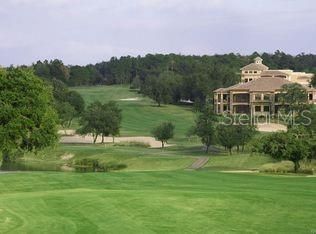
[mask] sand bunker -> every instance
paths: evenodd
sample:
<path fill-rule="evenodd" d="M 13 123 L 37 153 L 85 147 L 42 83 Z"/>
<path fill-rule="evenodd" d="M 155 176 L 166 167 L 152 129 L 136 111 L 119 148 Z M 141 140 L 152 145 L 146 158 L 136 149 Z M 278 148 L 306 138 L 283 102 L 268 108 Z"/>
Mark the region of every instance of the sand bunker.
<path fill-rule="evenodd" d="M 118 99 L 121 101 L 140 101 L 141 99 L 137 97 L 133 98 L 132 98 Z"/>
<path fill-rule="evenodd" d="M 259 124 L 257 125 L 258 131 L 265 132 L 272 132 L 283 131 L 287 131 L 287 127 L 285 125 L 273 123 L 267 123 L 265 124 Z"/>
<path fill-rule="evenodd" d="M 74 156 L 74 154 L 65 154 L 61 156 L 61 159 L 64 160 L 68 160 L 73 158 Z"/>
<path fill-rule="evenodd" d="M 135 137 L 115 137 L 114 142 L 114 143 L 127 142 L 135 142 L 142 143 L 148 145 L 152 148 L 160 148 L 161 146 L 161 142 L 156 140 L 152 137 L 141 136 L 137 136 Z M 67 143 L 92 144 L 93 142 L 93 137 L 90 135 L 82 136 L 75 134 L 77 135 L 69 136 L 62 136 L 60 140 L 61 143 Z M 104 143 L 111 143 L 113 142 L 113 138 L 111 137 L 105 137 L 104 139 Z M 101 143 L 102 139 L 101 137 L 98 137 L 96 143 Z M 166 148 L 167 147 L 172 145 L 165 144 Z"/>

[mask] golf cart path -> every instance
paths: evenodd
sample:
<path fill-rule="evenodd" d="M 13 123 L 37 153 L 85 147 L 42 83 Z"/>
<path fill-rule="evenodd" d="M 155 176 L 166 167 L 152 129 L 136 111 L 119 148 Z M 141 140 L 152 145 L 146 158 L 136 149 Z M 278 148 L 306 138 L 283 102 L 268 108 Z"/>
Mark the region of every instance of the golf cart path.
<path fill-rule="evenodd" d="M 205 164 L 206 165 L 209 160 L 209 157 L 199 157 L 193 164 L 188 167 L 188 169 L 192 169 L 194 170 L 202 168 Z"/>

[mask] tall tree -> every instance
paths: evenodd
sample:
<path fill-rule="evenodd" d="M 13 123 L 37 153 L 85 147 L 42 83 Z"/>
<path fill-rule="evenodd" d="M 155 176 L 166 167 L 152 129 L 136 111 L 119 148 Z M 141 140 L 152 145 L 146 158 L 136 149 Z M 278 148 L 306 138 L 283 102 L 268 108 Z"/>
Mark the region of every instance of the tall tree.
<path fill-rule="evenodd" d="M 216 137 L 219 143 L 227 149 L 228 149 L 230 154 L 232 154 L 232 148 L 240 143 L 240 137 L 237 131 L 237 126 L 233 125 L 227 125 L 221 124 L 217 126 L 216 131 Z"/>
<path fill-rule="evenodd" d="M 262 152 L 271 156 L 276 159 L 281 160 L 291 160 L 294 164 L 294 172 L 297 173 L 300 166 L 300 161 L 310 156 L 311 151 L 309 143 L 305 140 L 297 137 L 291 133 L 281 132 L 277 132 L 262 138 L 263 145 L 262 148 Z"/>
<path fill-rule="evenodd" d="M 150 77 L 152 78 L 148 78 L 145 84 L 144 93 L 154 100 L 157 104 L 160 107 L 162 103 L 166 104 L 170 102 L 171 102 L 171 89 L 169 85 L 166 81 L 165 77 L 158 77 L 160 78 Z"/>
<path fill-rule="evenodd" d="M 12 153 L 16 151 L 31 151 L 41 149 L 52 145 L 57 142 L 58 138 L 57 131 L 57 116 L 53 107 L 53 101 L 52 92 L 50 88 L 44 84 L 44 82 L 35 76 L 32 71 L 18 68 L 11 68 L 6 71 L 2 70 L 0 72 L 0 149 L 2 153 L 2 161 L 4 164 L 10 162 Z"/>
<path fill-rule="evenodd" d="M 242 151 L 244 151 L 244 148 L 247 143 L 252 139 L 257 132 L 256 127 L 256 126 L 248 124 L 240 124 L 235 126 L 236 133 L 238 137 L 237 138 L 237 151 L 239 151 L 239 146 L 243 147 L 242 148 Z"/>
<path fill-rule="evenodd" d="M 159 125 L 152 130 L 152 134 L 157 140 L 161 141 L 162 147 L 163 149 L 165 144 L 169 139 L 173 138 L 174 134 L 174 130 L 175 126 L 170 122 L 164 122 Z"/>
<path fill-rule="evenodd" d="M 308 97 L 306 89 L 301 85 L 297 83 L 293 83 L 289 84 L 283 85 L 280 96 L 280 102 L 281 100 L 283 107 L 292 115 L 291 117 L 291 121 L 288 123 L 290 127 L 291 126 L 295 123 L 295 120 L 302 111 L 307 109 L 308 107 Z"/>
<path fill-rule="evenodd" d="M 215 142 L 215 132 L 216 122 L 217 120 L 215 115 L 211 107 L 206 107 L 204 111 L 199 115 L 195 123 L 195 134 L 200 137 L 202 142 L 206 147 L 206 153 L 208 153 L 210 145 Z"/>
<path fill-rule="evenodd" d="M 83 135 L 88 134 L 92 134 L 93 138 L 93 142 L 96 143 L 98 136 L 102 136 L 102 143 L 104 143 L 104 137 L 107 136 L 112 135 L 112 137 L 116 136 L 119 132 L 121 120 L 122 120 L 121 111 L 115 102 L 111 102 L 103 104 L 97 101 L 93 103 L 88 106 L 86 111 L 82 115 L 80 120 L 81 128 L 77 131 Z"/>

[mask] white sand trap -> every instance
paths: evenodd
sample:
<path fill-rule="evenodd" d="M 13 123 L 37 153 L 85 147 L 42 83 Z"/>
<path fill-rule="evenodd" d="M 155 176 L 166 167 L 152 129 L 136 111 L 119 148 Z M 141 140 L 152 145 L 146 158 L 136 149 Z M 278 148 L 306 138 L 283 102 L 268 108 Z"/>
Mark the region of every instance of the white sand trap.
<path fill-rule="evenodd" d="M 259 173 L 259 171 L 255 170 L 232 170 L 230 171 L 221 171 L 219 172 L 228 173 Z"/>
<path fill-rule="evenodd" d="M 75 133 L 76 131 L 72 129 L 65 129 L 63 130 L 58 130 L 58 134 L 61 135 L 71 136 L 75 135 Z"/>
<path fill-rule="evenodd" d="M 115 139 L 114 143 L 127 142 L 137 142 L 146 144 L 150 146 L 150 148 L 161 148 L 161 142 L 156 140 L 152 137 L 141 136 L 138 136 L 134 137 L 115 137 Z M 90 135 L 82 136 L 75 134 L 77 135 L 69 136 L 62 136 L 60 140 L 61 143 L 71 143 L 88 144 L 92 144 L 93 142 L 93 137 Z M 104 139 L 104 143 L 112 143 L 113 141 L 112 137 L 105 137 Z M 101 137 L 98 137 L 96 143 L 101 143 L 102 139 Z M 165 147 L 171 146 L 172 145 L 166 144 L 165 143 Z"/>
<path fill-rule="evenodd" d="M 64 160 L 68 160 L 73 158 L 74 156 L 74 154 L 65 154 L 61 156 L 61 159 Z"/>
<path fill-rule="evenodd" d="M 287 127 L 285 125 L 273 123 L 266 123 L 264 124 L 259 124 L 257 125 L 258 131 L 263 132 L 272 132 L 283 131 L 287 131 Z"/>
<path fill-rule="evenodd" d="M 138 101 L 142 100 L 138 97 L 136 97 L 132 98 L 118 99 L 121 101 Z"/>

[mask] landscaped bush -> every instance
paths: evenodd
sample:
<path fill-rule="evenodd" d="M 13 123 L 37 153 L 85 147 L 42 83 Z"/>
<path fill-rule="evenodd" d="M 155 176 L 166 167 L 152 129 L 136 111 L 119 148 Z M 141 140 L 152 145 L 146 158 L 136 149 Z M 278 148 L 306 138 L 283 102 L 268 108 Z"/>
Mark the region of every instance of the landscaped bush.
<path fill-rule="evenodd" d="M 303 174 L 314 175 L 316 171 L 312 168 L 301 168 L 300 170 L 299 168 L 299 173 Z"/>
<path fill-rule="evenodd" d="M 74 166 L 76 171 L 79 172 L 92 172 L 103 171 L 99 164 L 98 160 L 94 159 L 89 159 L 83 158 L 85 159 L 80 159 L 75 161 Z"/>
<path fill-rule="evenodd" d="M 259 169 L 260 172 L 277 173 L 294 173 L 293 166 L 293 162 L 287 161 L 282 161 L 280 162 L 274 163 L 270 163 L 262 165 Z M 315 168 L 311 167 L 311 163 L 307 164 L 302 163 L 302 165 L 300 169 L 299 168 L 298 173 L 311 175 L 315 174 Z"/>
<path fill-rule="evenodd" d="M 127 168 L 127 165 L 126 164 L 111 162 L 107 164 L 106 163 L 106 167 L 107 171 L 114 170 L 121 170 Z"/>
<path fill-rule="evenodd" d="M 259 169 L 260 172 L 279 173 L 290 173 L 294 172 L 293 167 L 293 163 L 289 161 L 283 161 L 275 163 L 270 163 L 262 165 Z"/>
<path fill-rule="evenodd" d="M 75 167 L 76 172 L 108 172 L 114 170 L 121 170 L 126 168 L 128 166 L 125 164 L 111 162 L 107 164 L 103 163 L 101 163 L 96 159 L 89 159 L 83 158 L 85 159 L 76 160 L 74 164 L 74 169 Z"/>

